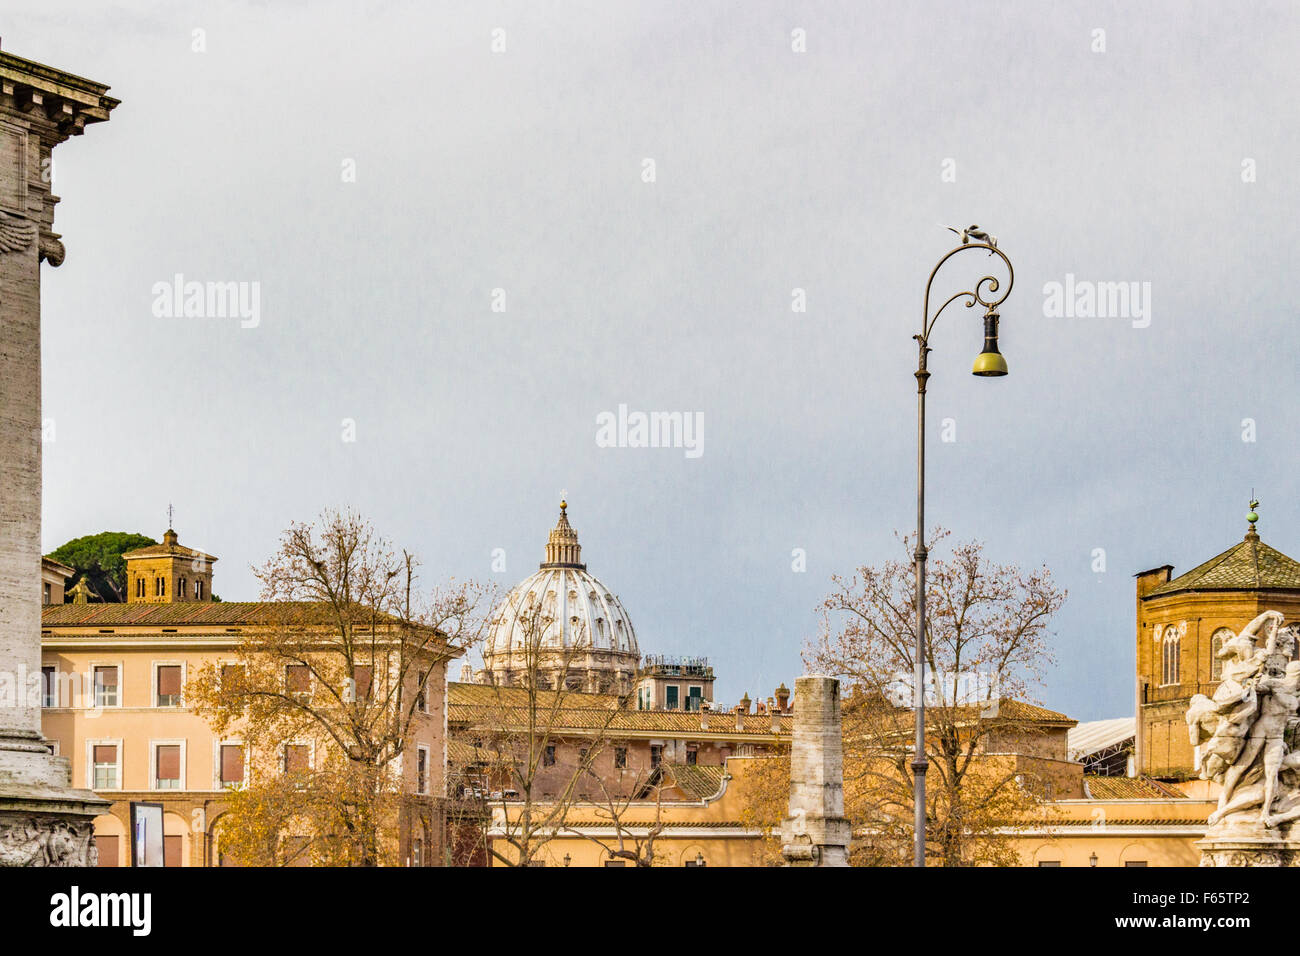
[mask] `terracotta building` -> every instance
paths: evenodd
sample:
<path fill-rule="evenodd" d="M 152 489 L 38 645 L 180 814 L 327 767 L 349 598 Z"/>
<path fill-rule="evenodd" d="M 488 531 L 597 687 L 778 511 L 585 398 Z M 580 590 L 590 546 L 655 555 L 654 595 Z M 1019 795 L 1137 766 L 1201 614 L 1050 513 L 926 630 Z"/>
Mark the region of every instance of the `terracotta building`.
<path fill-rule="evenodd" d="M 129 809 L 132 801 L 158 802 L 164 805 L 164 847 L 167 866 L 206 866 L 221 863 L 220 820 L 228 790 L 244 784 L 247 769 L 243 743 L 237 734 L 218 738 L 205 720 L 186 706 L 185 686 L 202 665 L 232 663 L 247 633 L 261 626 L 275 606 L 264 602 L 214 602 L 211 598 L 213 556 L 181 546 L 170 528 L 161 544 L 126 553 L 128 602 L 46 604 L 42 617 L 42 729 L 56 752 L 71 759 L 73 786 L 89 788 L 112 801 L 111 810 L 94 821 L 101 866 L 129 865 Z M 430 677 L 423 711 L 416 717 L 412 748 L 399 766 L 409 807 L 404 811 L 401 854 L 410 865 L 436 864 L 442 861 L 445 782 L 445 661 Z M 309 768 L 315 756 L 310 747 L 286 744 L 286 767 L 301 756 Z"/>
<path fill-rule="evenodd" d="M 1300 622 L 1300 563 L 1263 542 L 1255 527 L 1256 516 L 1252 511 L 1249 529 L 1242 542 L 1176 578 L 1168 564 L 1136 575 L 1136 702 L 1138 717 L 1136 744 L 1138 772 L 1156 778 L 1185 779 L 1199 772 L 1199 756 L 1191 745 L 1185 717 L 1190 698 L 1199 692 L 1211 697 L 1220 679 L 1221 662 L 1216 656 L 1224 641 L 1240 631 L 1264 610 L 1277 610 L 1285 615 L 1285 626 Z"/>

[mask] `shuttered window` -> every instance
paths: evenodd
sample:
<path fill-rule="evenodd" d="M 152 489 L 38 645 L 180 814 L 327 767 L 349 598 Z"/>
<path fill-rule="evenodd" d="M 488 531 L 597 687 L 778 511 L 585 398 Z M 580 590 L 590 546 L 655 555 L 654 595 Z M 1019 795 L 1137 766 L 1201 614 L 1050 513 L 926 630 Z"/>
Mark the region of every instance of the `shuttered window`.
<path fill-rule="evenodd" d="M 158 665 L 157 670 L 157 706 L 164 707 L 180 706 L 181 701 L 181 665 Z"/>
<path fill-rule="evenodd" d="M 118 668 L 114 666 L 99 666 L 94 668 L 94 682 L 95 706 L 100 707 L 117 706 L 119 701 L 118 686 Z"/>
<path fill-rule="evenodd" d="M 119 785 L 117 767 L 117 746 L 100 744 L 92 746 L 92 769 L 93 789 L 117 789 Z"/>
<path fill-rule="evenodd" d="M 373 667 L 369 665 L 353 665 L 353 677 L 356 699 L 360 701 L 368 699 L 371 695 L 371 691 L 373 679 Z"/>
<path fill-rule="evenodd" d="M 158 789 L 181 789 L 181 748 L 179 744 L 161 744 L 156 747 L 156 784 Z"/>
<path fill-rule="evenodd" d="M 244 683 L 245 673 L 244 665 L 238 664 L 223 664 L 220 671 L 221 689 L 225 691 L 238 691 Z"/>
<path fill-rule="evenodd" d="M 310 771 L 310 751 L 307 744 L 286 744 L 285 749 L 285 773 L 304 773 Z"/>
<path fill-rule="evenodd" d="M 309 693 L 311 689 L 311 681 L 309 667 L 304 664 L 292 664 L 285 667 L 286 690 L 290 693 Z"/>
<path fill-rule="evenodd" d="M 244 749 L 242 745 L 236 744 L 222 744 L 220 750 L 220 781 L 223 786 L 241 784 L 244 780 Z"/>

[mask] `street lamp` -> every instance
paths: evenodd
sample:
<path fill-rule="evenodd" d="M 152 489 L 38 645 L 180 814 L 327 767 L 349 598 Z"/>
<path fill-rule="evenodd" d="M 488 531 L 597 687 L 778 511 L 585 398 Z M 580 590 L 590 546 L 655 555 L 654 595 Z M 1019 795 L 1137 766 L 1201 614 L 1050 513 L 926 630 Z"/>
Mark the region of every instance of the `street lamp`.
<path fill-rule="evenodd" d="M 1089 867 L 1095 867 L 1098 865 L 1099 859 L 1095 852 L 1090 855 L 1089 860 Z"/>
<path fill-rule="evenodd" d="M 563 866 L 567 868 L 571 863 L 571 858 L 570 854 L 566 852 L 565 856 L 563 858 Z"/>
<path fill-rule="evenodd" d="M 999 307 L 1011 292 L 1014 274 L 1010 261 L 996 246 L 996 240 L 973 226 L 961 233 L 962 243 L 942 257 L 931 272 L 925 288 L 922 331 L 913 338 L 918 342 L 919 360 L 915 375 L 918 387 L 917 528 L 914 554 L 915 570 L 916 640 L 914 668 L 915 746 L 912 768 L 914 775 L 914 867 L 925 867 L 926 823 L 925 776 L 928 768 L 925 746 L 926 559 L 924 519 L 925 493 L 925 400 L 928 377 L 927 362 L 930 335 L 940 315 L 953 302 L 963 299 L 967 309 L 979 305 L 984 307 L 984 344 L 971 369 L 975 376 L 998 377 L 1007 375 L 1007 363 L 998 348 Z M 930 303 L 931 286 L 938 272 L 948 260 L 959 253 L 977 249 L 987 250 L 988 255 L 1000 257 L 1008 273 L 1004 292 L 998 278 L 988 274 L 975 283 L 973 289 L 957 293 L 949 298 L 931 316 Z"/>

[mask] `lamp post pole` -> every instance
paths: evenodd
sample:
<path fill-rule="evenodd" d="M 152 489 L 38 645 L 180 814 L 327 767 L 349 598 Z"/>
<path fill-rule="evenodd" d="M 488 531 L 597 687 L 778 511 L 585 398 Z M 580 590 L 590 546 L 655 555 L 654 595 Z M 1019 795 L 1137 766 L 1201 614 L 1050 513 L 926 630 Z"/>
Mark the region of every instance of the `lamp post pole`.
<path fill-rule="evenodd" d="M 925 742 L 925 683 L 927 646 L 926 627 L 926 562 L 928 553 L 925 543 L 925 405 L 928 377 L 929 338 L 935 323 L 946 307 L 961 298 L 968 309 L 978 304 L 984 307 L 985 340 L 983 350 L 974 363 L 973 374 L 985 377 L 1004 376 L 1008 368 L 998 349 L 997 341 L 999 316 L 996 308 L 1009 296 L 1014 280 L 1014 273 L 1010 262 L 991 238 L 983 242 L 969 242 L 969 236 L 962 232 L 963 243 L 946 254 L 936 265 L 930 274 L 925 291 L 922 330 L 915 337 L 919 352 L 916 376 L 918 393 L 917 437 L 917 522 L 914 550 L 916 629 L 913 679 L 915 718 L 914 757 L 911 766 L 914 776 L 914 867 L 925 867 L 926 829 L 926 773 L 928 769 Z M 1008 272 L 1005 291 L 997 295 L 1002 286 L 995 276 L 984 276 L 969 290 L 957 293 L 945 301 L 931 317 L 929 303 L 932 284 L 941 267 L 958 252 L 982 248 L 1003 260 Z"/>

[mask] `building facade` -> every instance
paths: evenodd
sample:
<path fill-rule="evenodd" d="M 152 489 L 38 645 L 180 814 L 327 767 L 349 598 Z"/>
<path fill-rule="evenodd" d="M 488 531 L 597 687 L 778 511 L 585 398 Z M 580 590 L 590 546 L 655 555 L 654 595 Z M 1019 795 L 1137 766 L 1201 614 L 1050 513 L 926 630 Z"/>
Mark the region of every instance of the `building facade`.
<path fill-rule="evenodd" d="M 211 600 L 211 556 L 182 547 L 169 529 L 162 545 L 126 553 L 128 582 L 145 582 L 144 596 L 124 603 L 66 603 L 46 605 L 42 617 L 42 727 L 55 752 L 71 760 L 73 786 L 86 788 L 111 801 L 110 809 L 93 821 L 101 866 L 130 866 L 129 831 L 131 802 L 160 802 L 164 809 L 164 849 L 167 866 L 208 866 L 234 862 L 222 854 L 220 827 L 230 790 L 246 784 L 250 761 L 237 731 L 220 737 L 187 703 L 186 688 L 203 667 L 237 666 L 238 654 L 248 635 L 263 626 L 277 606 L 264 602 L 216 602 Z M 413 722 L 410 748 L 397 765 L 405 801 L 399 853 L 409 865 L 441 864 L 445 834 L 445 662 L 435 663 L 422 709 Z M 319 758 L 315 742 L 305 740 L 284 743 L 284 769 L 310 769 Z M 207 568 L 196 573 L 192 563 L 200 558 Z"/>

